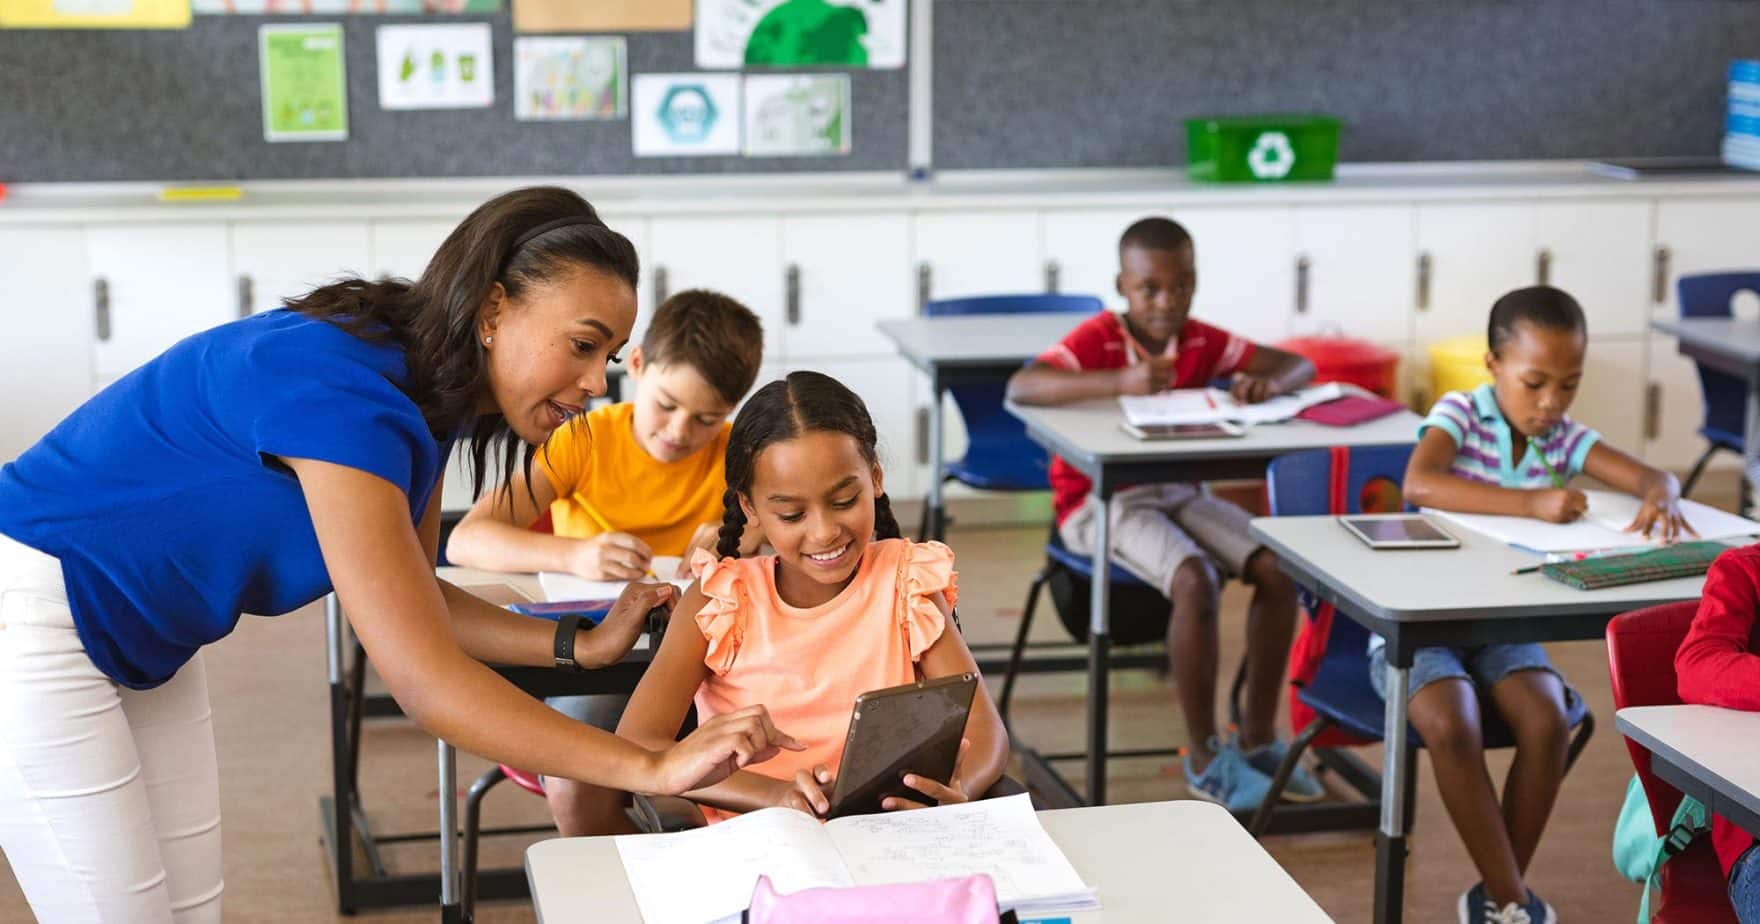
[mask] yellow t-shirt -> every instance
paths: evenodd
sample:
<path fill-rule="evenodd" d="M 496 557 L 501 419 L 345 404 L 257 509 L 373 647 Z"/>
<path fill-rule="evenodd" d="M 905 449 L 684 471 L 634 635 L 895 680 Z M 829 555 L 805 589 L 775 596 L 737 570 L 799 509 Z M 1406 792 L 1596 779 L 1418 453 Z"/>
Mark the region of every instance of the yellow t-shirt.
<path fill-rule="evenodd" d="M 633 404 L 621 403 L 598 408 L 555 432 L 534 458 L 535 467 L 547 477 L 559 497 L 550 506 L 554 532 L 561 536 L 585 538 L 604 532 L 583 505 L 588 505 L 614 530 L 632 534 L 647 543 L 656 555 L 682 555 L 698 525 L 722 521 L 725 484 L 724 460 L 731 427 L 725 424 L 715 439 L 704 448 L 677 462 L 663 463 L 644 451 L 633 432 Z"/>

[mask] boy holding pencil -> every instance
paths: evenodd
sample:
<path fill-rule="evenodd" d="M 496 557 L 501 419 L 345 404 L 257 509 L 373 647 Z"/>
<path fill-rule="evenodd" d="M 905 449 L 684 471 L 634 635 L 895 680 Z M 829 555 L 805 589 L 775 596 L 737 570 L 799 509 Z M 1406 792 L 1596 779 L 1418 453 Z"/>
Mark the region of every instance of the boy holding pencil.
<path fill-rule="evenodd" d="M 592 410 L 560 409 L 575 416 L 558 428 L 535 457 L 536 475 L 513 472 L 508 489 L 483 495 L 452 532 L 446 555 L 455 564 L 503 572 L 562 571 L 591 580 L 639 580 L 645 578 L 656 555 L 688 556 L 693 548 L 714 549 L 723 514 L 724 457 L 730 429 L 728 418 L 755 380 L 762 356 L 762 327 L 756 316 L 734 298 L 705 290 L 688 290 L 670 297 L 657 311 L 640 345 L 632 348 L 627 363 L 635 400 Z M 546 794 L 562 835 L 612 834 L 625 829 L 620 795 L 559 778 L 545 778 Z M 626 695 L 551 697 L 551 707 L 607 731 L 614 731 L 627 701 Z M 750 529 L 741 550 L 754 552 L 760 537 Z M 538 525 L 547 514 L 550 530 Z"/>

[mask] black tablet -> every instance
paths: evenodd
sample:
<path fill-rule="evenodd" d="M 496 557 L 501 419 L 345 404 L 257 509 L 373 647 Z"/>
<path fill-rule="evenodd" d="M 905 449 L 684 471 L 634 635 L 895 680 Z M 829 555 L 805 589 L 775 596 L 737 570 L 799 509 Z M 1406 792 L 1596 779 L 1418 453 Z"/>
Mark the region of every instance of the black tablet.
<path fill-rule="evenodd" d="M 1238 425 L 1224 421 L 1201 423 L 1159 424 L 1134 424 L 1127 420 L 1120 423 L 1120 427 L 1128 434 L 1139 440 L 1149 441 L 1210 439 L 1239 437 L 1244 435 L 1244 430 Z"/>
<path fill-rule="evenodd" d="M 880 812 L 883 798 L 894 796 L 921 801 L 927 797 L 903 784 L 902 778 L 907 771 L 945 784 L 951 779 L 979 676 L 969 673 L 897 686 L 862 694 L 856 699 L 827 818 Z"/>

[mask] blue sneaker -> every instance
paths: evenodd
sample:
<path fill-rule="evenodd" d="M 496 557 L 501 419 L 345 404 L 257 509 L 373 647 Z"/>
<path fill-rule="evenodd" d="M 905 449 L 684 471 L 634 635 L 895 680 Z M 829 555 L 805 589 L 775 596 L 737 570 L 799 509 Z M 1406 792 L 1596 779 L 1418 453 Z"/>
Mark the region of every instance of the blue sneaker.
<path fill-rule="evenodd" d="M 1281 800 L 1298 803 L 1311 803 L 1325 799 L 1326 791 L 1314 775 L 1298 762 L 1281 793 Z M 1270 778 L 1274 778 L 1289 749 L 1287 742 L 1275 738 L 1272 742 L 1249 751 L 1243 751 L 1243 756 L 1252 767 Z"/>
<path fill-rule="evenodd" d="M 1556 924 L 1556 916 L 1552 907 L 1538 897 L 1531 889 L 1528 893 L 1528 901 L 1522 904 L 1508 903 L 1500 907 L 1490 898 L 1482 882 L 1463 892 L 1458 905 L 1458 919 L 1461 924 Z"/>
<path fill-rule="evenodd" d="M 1270 778 L 1250 765 L 1236 746 L 1211 738 L 1209 744 L 1215 755 L 1201 774 L 1195 773 L 1189 755 L 1182 759 L 1188 793 L 1193 797 L 1221 805 L 1233 812 L 1240 813 L 1253 811 L 1263 802 L 1269 790 Z"/>

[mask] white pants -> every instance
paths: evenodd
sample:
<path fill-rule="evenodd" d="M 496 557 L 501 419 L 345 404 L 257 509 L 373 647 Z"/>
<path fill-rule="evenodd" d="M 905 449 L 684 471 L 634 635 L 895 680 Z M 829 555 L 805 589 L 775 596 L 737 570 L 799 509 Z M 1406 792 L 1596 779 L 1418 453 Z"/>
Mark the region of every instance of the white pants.
<path fill-rule="evenodd" d="M 43 922 L 126 922 L 130 924 L 194 924 L 221 920 L 222 867 L 217 766 L 204 670 L 198 656 L 162 686 L 142 692 L 119 686 L 96 668 L 76 635 L 58 561 L 0 535 L 0 846 L 37 918 Z"/>

